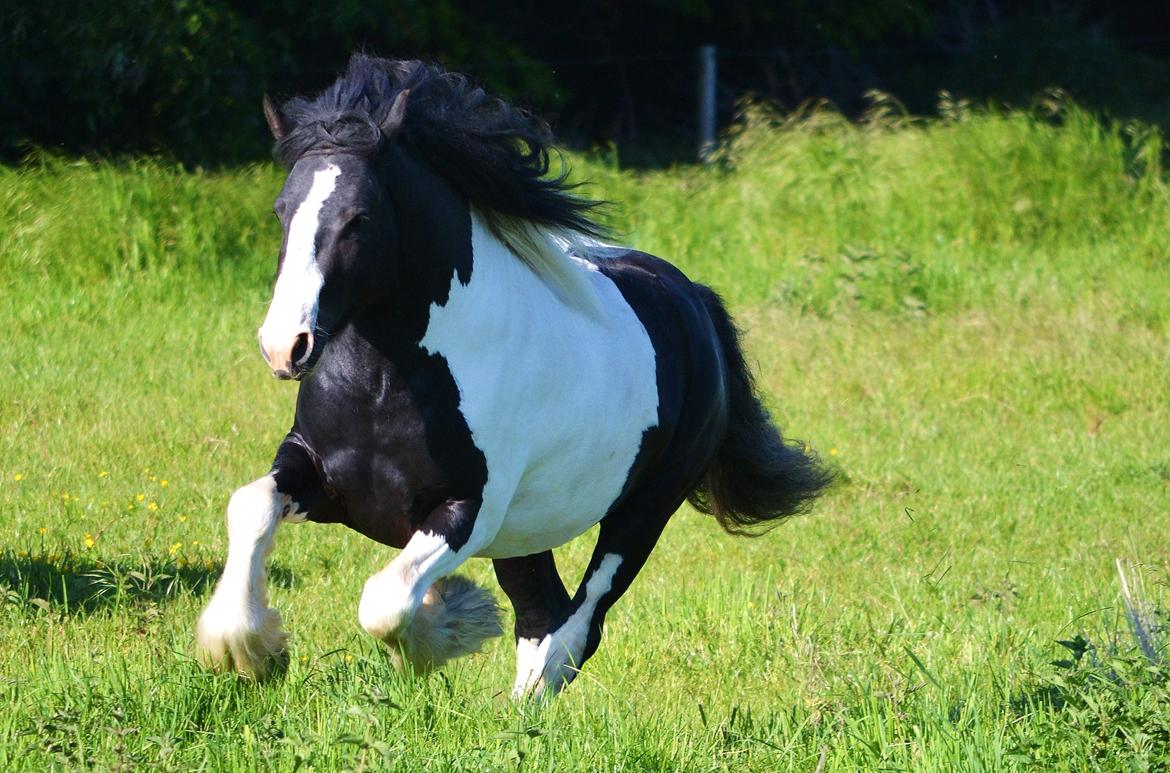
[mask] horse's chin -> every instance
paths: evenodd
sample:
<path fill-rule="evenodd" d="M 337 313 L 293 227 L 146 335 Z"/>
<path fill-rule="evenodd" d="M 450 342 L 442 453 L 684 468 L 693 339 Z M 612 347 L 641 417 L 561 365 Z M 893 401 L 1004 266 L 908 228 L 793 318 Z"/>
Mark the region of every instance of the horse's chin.
<path fill-rule="evenodd" d="M 316 363 L 314 359 L 303 366 L 295 366 L 292 371 L 282 369 L 273 371 L 273 375 L 277 380 L 286 381 L 293 381 L 300 382 L 312 373 Z"/>

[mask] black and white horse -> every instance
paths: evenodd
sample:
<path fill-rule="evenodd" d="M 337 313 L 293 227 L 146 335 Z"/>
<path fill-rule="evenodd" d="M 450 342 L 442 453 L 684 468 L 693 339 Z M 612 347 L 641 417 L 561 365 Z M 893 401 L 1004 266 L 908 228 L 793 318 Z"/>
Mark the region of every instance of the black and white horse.
<path fill-rule="evenodd" d="M 289 174 L 274 207 L 285 229 L 272 302 L 259 333 L 261 351 L 277 378 L 300 380 L 295 419 L 268 474 L 234 492 L 227 509 L 229 548 L 223 574 L 197 628 L 202 661 L 258 679 L 282 661 L 285 639 L 278 613 L 268 605 L 264 565 L 280 522 L 339 522 L 402 552 L 366 583 L 357 612 L 363 628 L 420 669 L 472 651 L 501 630 L 491 594 L 451 574 L 471 556 L 491 557 L 499 583 L 515 609 L 518 668 L 514 691 L 519 696 L 561 689 L 598 647 L 604 616 L 641 569 L 671 515 L 687 499 L 733 532 L 800 511 L 826 485 L 828 476 L 799 445 L 783 441 L 756 396 L 730 317 L 716 294 L 657 257 L 599 243 L 588 202 L 572 195 L 563 179 L 549 179 L 548 130 L 531 116 L 473 87 L 467 78 L 425 64 L 354 56 L 344 76 L 314 100 L 294 99 L 278 109 L 265 99 L 265 114 Z M 551 551 L 601 522 L 597 543 L 583 581 L 573 596 L 562 585 Z"/>

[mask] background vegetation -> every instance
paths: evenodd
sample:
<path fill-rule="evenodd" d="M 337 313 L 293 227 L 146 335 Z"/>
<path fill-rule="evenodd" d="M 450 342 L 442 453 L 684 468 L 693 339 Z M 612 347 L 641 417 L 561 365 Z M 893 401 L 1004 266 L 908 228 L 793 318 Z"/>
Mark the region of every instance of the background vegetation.
<path fill-rule="evenodd" d="M 215 166 L 267 158 L 267 142 L 258 107 L 260 93 L 287 95 L 321 88 L 333 79 L 355 47 L 393 56 L 432 58 L 473 74 L 495 91 L 520 99 L 554 121 L 562 135 L 578 146 L 617 144 L 626 160 L 692 159 L 695 142 L 696 47 L 709 43 L 719 45 L 719 104 L 722 121 L 731 122 L 737 99 L 748 91 L 791 107 L 825 97 L 852 116 L 864 109 L 863 94 L 873 88 L 897 95 L 915 112 L 932 113 L 940 89 L 964 98 L 1027 105 L 1039 91 L 1059 85 L 1096 112 L 1164 122 L 1170 114 L 1165 84 L 1170 76 L 1170 34 L 1164 25 L 1164 4 L 1153 0 L 760 0 L 663 2 L 659 0 L 483 3 L 466 0 L 336 0 L 327 4 L 302 0 L 126 0 L 113 9 L 106 2 L 45 0 L 0 4 L 0 158 L 15 162 L 33 146 L 75 152 L 162 154 L 190 165 Z"/>
<path fill-rule="evenodd" d="M 838 468 L 843 482 L 812 514 L 755 541 L 728 538 L 706 517 L 680 511 L 638 582 L 612 613 L 603 646 L 574 687 L 544 710 L 508 701 L 514 660 L 509 641 L 425 678 L 397 674 L 355 621 L 361 585 L 392 553 L 336 526 L 286 527 L 272 556 L 274 598 L 294 635 L 287 677 L 261 687 L 202 672 L 191 659 L 192 627 L 225 555 L 223 510 L 230 491 L 264 471 L 291 417 L 294 389 L 271 381 L 255 350 L 280 236 L 268 209 L 282 177 L 271 165 L 194 173 L 157 161 L 87 162 L 44 157 L 19 169 L 0 169 L 0 312 L 8 355 L 0 358 L 0 673 L 0 767 L 8 771 L 56 768 L 258 769 L 675 769 L 1156 770 L 1170 766 L 1170 703 L 1164 645 L 1170 562 L 1170 455 L 1164 439 L 1170 420 L 1170 275 L 1165 237 L 1170 211 L 1162 135 L 1148 124 L 1105 124 L 1056 99 L 1041 113 L 973 111 L 952 98 L 933 120 L 912 120 L 879 101 L 858 124 L 819 109 L 790 117 L 752 108 L 710 169 L 628 172 L 606 157 L 574 157 L 576 174 L 619 203 L 612 224 L 632 244 L 671 258 L 730 297 L 778 420 Z M 566 578 L 579 577 L 590 548 L 586 537 L 560 555 Z M 1134 587 L 1132 616 L 1119 595 L 1117 557 Z M 472 562 L 470 573 L 494 588 L 487 562 Z"/>

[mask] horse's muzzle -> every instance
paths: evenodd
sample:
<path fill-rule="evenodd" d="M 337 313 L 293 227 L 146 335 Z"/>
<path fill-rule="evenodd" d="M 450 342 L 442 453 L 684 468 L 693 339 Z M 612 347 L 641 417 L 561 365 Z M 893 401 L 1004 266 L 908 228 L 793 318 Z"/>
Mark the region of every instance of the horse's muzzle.
<path fill-rule="evenodd" d="M 314 351 L 314 336 L 308 329 L 297 332 L 291 339 L 274 342 L 267 341 L 262 331 L 259 337 L 260 351 L 276 378 L 284 380 L 301 378 L 307 373 Z"/>

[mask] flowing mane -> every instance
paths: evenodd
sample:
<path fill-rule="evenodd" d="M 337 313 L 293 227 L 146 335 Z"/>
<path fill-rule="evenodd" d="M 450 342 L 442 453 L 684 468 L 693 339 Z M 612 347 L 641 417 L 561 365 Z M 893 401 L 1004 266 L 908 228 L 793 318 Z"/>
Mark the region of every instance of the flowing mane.
<path fill-rule="evenodd" d="M 384 138 L 379 128 L 400 92 L 410 90 L 400 138 L 406 148 L 446 180 L 479 211 L 493 232 L 522 260 L 568 298 L 593 306 L 588 291 L 565 257 L 565 247 L 584 258 L 605 230 L 589 216 L 601 202 L 576 195 L 564 172 L 550 178 L 550 151 L 555 152 L 550 128 L 535 115 L 488 94 L 467 77 L 421 61 L 381 59 L 359 53 L 352 56 L 344 74 L 315 98 L 293 98 L 282 106 L 281 113 L 292 127 L 275 145 L 275 157 L 289 169 L 305 154 L 343 151 L 376 157 L 384 148 Z"/>

